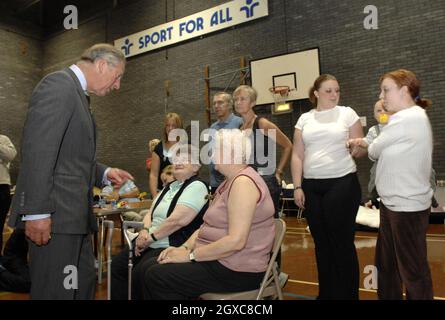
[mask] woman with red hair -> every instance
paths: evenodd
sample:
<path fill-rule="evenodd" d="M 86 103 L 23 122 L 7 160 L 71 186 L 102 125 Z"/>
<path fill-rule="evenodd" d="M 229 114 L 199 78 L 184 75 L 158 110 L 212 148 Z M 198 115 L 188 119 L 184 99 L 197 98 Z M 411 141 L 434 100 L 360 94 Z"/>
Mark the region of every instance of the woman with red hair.
<path fill-rule="evenodd" d="M 378 270 L 378 295 L 380 299 L 403 299 L 402 283 L 405 287 L 407 299 L 433 299 L 433 293 L 431 275 L 427 259 L 426 235 L 429 223 L 429 216 L 433 192 L 430 181 L 432 166 L 432 156 L 433 142 L 431 126 L 424 108 L 432 104 L 430 100 L 420 98 L 420 83 L 415 74 L 408 70 L 400 69 L 384 74 L 380 80 L 381 92 L 380 96 L 387 111 L 392 114 L 387 125 L 383 128 L 380 134 L 368 147 L 369 157 L 378 161 L 376 173 L 376 188 L 381 198 L 380 215 L 380 225 L 376 249 L 376 266 Z M 356 140 L 349 143 L 355 144 Z"/>

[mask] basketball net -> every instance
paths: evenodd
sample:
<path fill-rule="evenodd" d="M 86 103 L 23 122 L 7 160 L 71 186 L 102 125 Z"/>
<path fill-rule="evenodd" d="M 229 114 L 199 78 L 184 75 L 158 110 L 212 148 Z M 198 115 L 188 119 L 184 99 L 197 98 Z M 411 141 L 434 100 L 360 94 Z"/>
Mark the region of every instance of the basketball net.
<path fill-rule="evenodd" d="M 290 90 L 291 90 L 289 86 L 273 86 L 275 87 L 270 87 L 269 90 L 274 100 L 275 106 L 272 110 L 273 113 L 288 112 L 290 112 L 289 106 L 287 102 L 289 95 Z"/>

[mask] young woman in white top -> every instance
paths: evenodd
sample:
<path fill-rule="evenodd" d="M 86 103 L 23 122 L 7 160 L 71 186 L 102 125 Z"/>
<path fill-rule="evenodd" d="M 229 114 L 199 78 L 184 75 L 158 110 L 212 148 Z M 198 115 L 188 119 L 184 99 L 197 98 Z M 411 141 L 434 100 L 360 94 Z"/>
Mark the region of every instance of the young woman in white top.
<path fill-rule="evenodd" d="M 378 295 L 380 299 L 403 299 L 402 283 L 405 287 L 407 299 L 432 299 L 433 295 L 431 275 L 427 259 L 426 234 L 428 230 L 431 201 L 433 192 L 430 181 L 432 166 L 432 152 L 433 146 L 431 125 L 423 108 L 431 104 L 432 101 L 419 98 L 420 84 L 415 74 L 409 70 L 399 69 L 383 75 L 380 81 L 381 91 L 380 97 L 383 101 L 386 110 L 391 113 L 388 124 L 384 127 L 379 135 L 368 147 L 369 157 L 378 161 L 376 173 L 376 187 L 381 199 L 379 233 L 376 248 L 376 264 L 378 271 Z M 351 140 L 350 145 L 368 146 L 363 141 Z"/>
<path fill-rule="evenodd" d="M 355 219 L 361 199 L 361 191 L 356 172 L 356 167 L 353 157 L 366 154 L 356 146 L 350 150 L 346 145 L 349 138 L 363 138 L 363 132 L 359 118 L 355 111 L 349 107 L 338 106 L 340 95 L 339 84 L 334 76 L 325 74 L 318 77 L 310 91 L 310 99 L 315 108 L 300 117 L 295 127 L 293 150 L 291 164 L 293 182 L 295 187 L 294 194 L 295 203 L 301 208 L 305 208 L 305 213 L 315 244 L 319 283 L 319 294 L 318 299 L 358 299 L 359 277 L 359 266 L 354 242 L 355 228 Z"/>

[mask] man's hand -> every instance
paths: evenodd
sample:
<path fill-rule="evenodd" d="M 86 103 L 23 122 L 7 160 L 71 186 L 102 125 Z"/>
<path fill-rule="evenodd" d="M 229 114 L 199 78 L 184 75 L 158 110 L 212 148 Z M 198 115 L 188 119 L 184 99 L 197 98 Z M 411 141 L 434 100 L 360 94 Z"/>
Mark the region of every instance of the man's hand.
<path fill-rule="evenodd" d="M 51 234 L 51 222 L 52 222 L 50 217 L 42 219 L 36 220 L 30 220 L 25 222 L 25 233 L 28 238 L 33 242 L 38 245 L 46 245 L 51 237 L 50 232 Z"/>
<path fill-rule="evenodd" d="M 111 181 L 116 187 L 120 187 L 121 186 L 128 180 L 134 180 L 133 176 L 126 171 L 118 168 L 111 168 L 107 173 L 107 179 Z"/>

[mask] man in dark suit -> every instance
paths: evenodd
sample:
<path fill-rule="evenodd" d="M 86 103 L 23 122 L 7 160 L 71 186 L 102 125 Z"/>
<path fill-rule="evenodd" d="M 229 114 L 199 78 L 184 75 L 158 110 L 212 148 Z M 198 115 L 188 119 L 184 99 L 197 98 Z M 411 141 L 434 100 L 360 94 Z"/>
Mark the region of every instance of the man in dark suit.
<path fill-rule="evenodd" d="M 113 90 L 119 89 L 121 78 L 125 70 L 125 58 L 121 52 L 109 44 L 97 44 L 86 50 L 76 64 L 48 75 L 39 83 L 32 93 L 24 129 L 21 150 L 21 164 L 9 224 L 13 227 L 24 228 L 30 244 L 31 299 L 93 299 L 95 292 L 95 271 L 91 237 L 91 233 L 98 229 L 92 210 L 92 187 L 112 183 L 119 186 L 132 176 L 124 170 L 109 168 L 96 162 L 96 126 L 89 107 L 89 94 L 104 96 Z"/>

